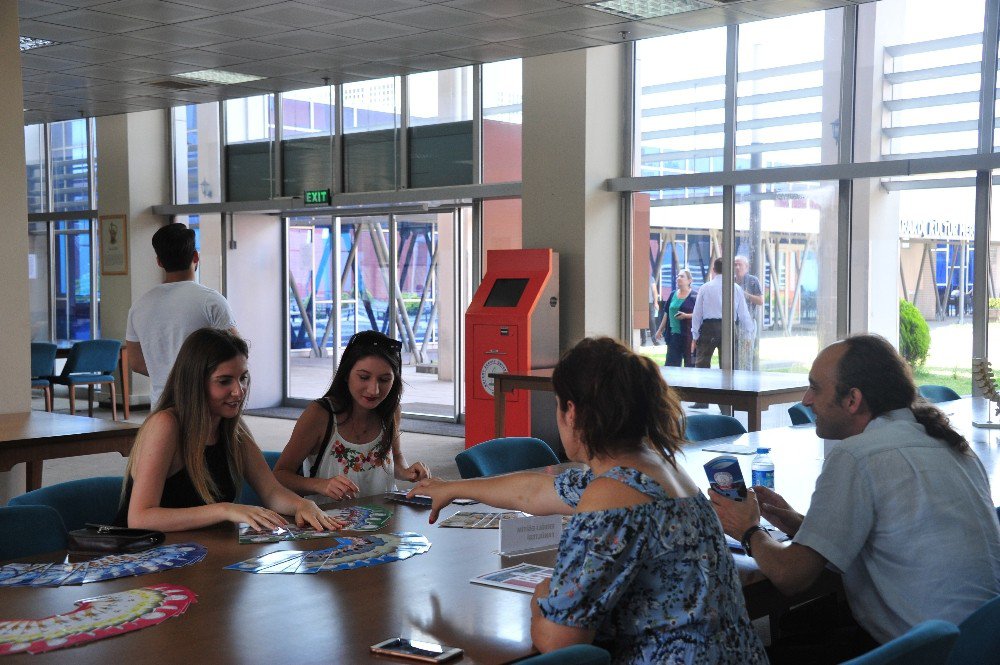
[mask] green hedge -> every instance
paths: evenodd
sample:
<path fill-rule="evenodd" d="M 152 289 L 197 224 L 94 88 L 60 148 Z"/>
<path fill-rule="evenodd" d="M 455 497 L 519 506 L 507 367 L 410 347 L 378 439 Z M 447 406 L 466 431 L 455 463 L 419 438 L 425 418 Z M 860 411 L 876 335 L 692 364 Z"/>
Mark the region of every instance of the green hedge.
<path fill-rule="evenodd" d="M 908 301 L 901 299 L 899 305 L 899 343 L 901 355 L 914 367 L 922 366 L 926 360 L 930 344 L 930 333 L 928 324 L 918 309 Z"/>

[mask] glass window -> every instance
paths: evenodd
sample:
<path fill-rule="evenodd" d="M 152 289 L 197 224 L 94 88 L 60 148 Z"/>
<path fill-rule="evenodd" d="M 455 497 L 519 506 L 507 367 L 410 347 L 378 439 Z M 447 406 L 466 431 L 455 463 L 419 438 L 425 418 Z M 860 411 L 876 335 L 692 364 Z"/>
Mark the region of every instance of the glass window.
<path fill-rule="evenodd" d="M 94 273 L 91 264 L 91 223 L 89 219 L 54 223 L 54 243 L 53 252 L 55 313 L 54 311 L 55 339 L 73 341 L 91 338 L 93 286 L 91 278 Z M 95 330 L 97 337 L 100 332 Z"/>
<path fill-rule="evenodd" d="M 735 369 L 807 373 L 817 351 L 836 340 L 838 215 L 838 188 L 836 182 L 796 182 L 736 187 L 736 242 L 732 267 L 734 281 L 743 288 L 749 311 L 755 322 L 755 335 L 735 334 Z"/>
<path fill-rule="evenodd" d="M 519 181 L 521 177 L 522 143 L 522 63 L 520 59 L 484 64 L 482 68 L 482 182 L 487 183 Z"/>
<path fill-rule="evenodd" d="M 426 187 L 472 183 L 473 131 L 472 112 L 472 66 L 408 76 L 409 127 L 408 132 L 408 165 L 409 187 Z"/>
<path fill-rule="evenodd" d="M 92 209 L 90 183 L 90 163 L 89 154 L 91 142 L 90 122 L 86 118 L 53 123 L 49 125 L 49 132 L 52 187 L 53 212 L 60 212 Z"/>
<path fill-rule="evenodd" d="M 739 27 L 737 88 L 736 168 L 751 168 L 837 162 L 837 141 L 839 137 L 839 93 L 843 11 L 836 9 L 744 24 Z"/>
<path fill-rule="evenodd" d="M 929 0 L 886 0 L 875 5 L 876 34 L 883 37 L 884 55 L 875 62 L 884 62 L 883 77 L 884 105 L 882 157 L 925 156 L 974 153 L 977 147 L 978 105 L 984 12 L 984 0 L 957 0 L 943 13 L 940 5 Z"/>
<path fill-rule="evenodd" d="M 28 222 L 29 243 L 28 266 L 28 277 L 31 337 L 32 341 L 48 341 L 50 337 L 50 307 L 49 274 L 50 258 L 48 236 L 48 224 L 44 222 Z"/>
<path fill-rule="evenodd" d="M 723 169 L 726 27 L 644 40 L 637 43 L 637 125 L 640 133 L 638 155 L 640 162 L 636 175 L 649 176 L 718 171 Z"/>
<path fill-rule="evenodd" d="M 218 101 L 204 104 L 175 107 L 171 110 L 173 129 L 174 202 L 178 204 L 221 202 L 221 187 L 219 113 Z"/>
<path fill-rule="evenodd" d="M 333 176 L 332 167 L 335 102 L 334 86 L 323 86 L 315 88 L 290 92 L 282 94 L 282 163 L 283 193 L 288 196 L 302 196 L 304 191 L 309 190 L 332 188 Z"/>
<path fill-rule="evenodd" d="M 677 284 L 678 275 L 685 269 L 691 273 L 691 294 L 696 295 L 698 289 L 709 279 L 713 261 L 720 251 L 722 222 L 722 194 L 709 196 L 697 195 L 688 190 L 675 189 L 637 193 L 633 195 L 634 226 L 638 233 L 648 229 L 648 242 L 636 242 L 632 261 L 644 266 L 644 285 L 633 284 L 633 294 L 645 293 L 644 297 L 635 301 L 637 311 L 645 302 L 646 312 L 633 314 L 638 330 L 639 352 L 651 356 L 661 365 L 666 362 L 671 339 L 676 347 L 670 358 L 671 364 L 692 364 L 694 359 L 684 338 L 686 334 L 679 320 L 671 321 L 667 315 L 668 301 Z M 715 367 L 720 362 L 717 357 L 711 362 Z M 634 279 L 639 279 L 637 268 Z"/>
<path fill-rule="evenodd" d="M 25 149 L 28 202 L 28 213 L 34 213 L 46 212 L 48 208 L 47 193 L 47 163 L 45 141 L 45 125 L 29 125 L 24 128 L 25 136 Z"/>
<path fill-rule="evenodd" d="M 930 345 L 925 359 L 918 356 L 911 359 L 917 384 L 940 384 L 949 386 L 962 395 L 970 395 L 971 389 L 973 258 L 973 245 L 975 197 L 974 174 L 969 172 L 895 179 L 877 184 L 879 194 L 872 196 L 868 212 L 871 225 L 879 225 L 885 231 L 894 230 L 894 237 L 880 233 L 872 242 L 872 256 L 879 259 L 870 269 L 878 280 L 893 274 L 898 287 L 891 296 L 883 290 L 869 289 L 870 308 L 883 308 L 891 314 L 877 319 L 873 329 L 890 339 L 900 339 L 899 349 L 903 350 L 899 303 L 907 301 L 929 325 Z"/>
<path fill-rule="evenodd" d="M 399 79 L 395 77 L 351 83 L 343 85 L 344 151 L 346 188 L 348 192 L 390 190 L 396 188 L 397 181 L 398 129 L 400 125 L 400 100 Z"/>
<path fill-rule="evenodd" d="M 274 127 L 274 95 L 267 95 L 226 101 L 226 164 L 227 200 L 234 201 L 268 200 L 276 194 L 273 171 Z"/>

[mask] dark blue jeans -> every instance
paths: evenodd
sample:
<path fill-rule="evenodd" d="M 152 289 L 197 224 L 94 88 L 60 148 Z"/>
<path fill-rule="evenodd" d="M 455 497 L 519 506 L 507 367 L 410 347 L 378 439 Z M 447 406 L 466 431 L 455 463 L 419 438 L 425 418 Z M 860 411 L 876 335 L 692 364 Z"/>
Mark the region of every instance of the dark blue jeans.
<path fill-rule="evenodd" d="M 670 333 L 667 344 L 667 353 L 665 365 L 678 367 L 682 366 L 689 367 L 694 367 L 694 359 L 691 350 L 691 339 L 682 334 L 676 334 Z"/>

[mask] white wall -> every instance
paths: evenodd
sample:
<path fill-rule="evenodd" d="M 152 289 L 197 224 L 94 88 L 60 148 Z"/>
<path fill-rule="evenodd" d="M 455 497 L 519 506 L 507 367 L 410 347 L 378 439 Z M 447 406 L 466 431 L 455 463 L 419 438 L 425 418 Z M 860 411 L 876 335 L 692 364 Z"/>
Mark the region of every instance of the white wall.
<path fill-rule="evenodd" d="M 283 397 L 284 324 L 284 278 L 282 271 L 284 248 L 282 223 L 278 217 L 255 214 L 237 214 L 234 219 L 235 235 L 238 249 L 227 249 L 226 296 L 234 312 L 239 332 L 250 344 L 249 368 L 251 375 L 251 388 L 247 408 L 260 408 L 280 405 Z"/>

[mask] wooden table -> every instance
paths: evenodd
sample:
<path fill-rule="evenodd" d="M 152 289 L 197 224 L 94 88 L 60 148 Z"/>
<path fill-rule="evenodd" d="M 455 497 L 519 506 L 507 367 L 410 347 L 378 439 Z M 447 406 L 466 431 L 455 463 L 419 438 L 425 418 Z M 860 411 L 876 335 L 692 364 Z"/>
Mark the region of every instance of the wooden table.
<path fill-rule="evenodd" d="M 760 431 L 762 413 L 772 405 L 799 401 L 808 387 L 807 375 L 800 374 L 738 370 L 726 371 L 716 368 L 691 368 L 661 367 L 661 373 L 666 381 L 684 401 L 713 403 L 728 406 L 748 413 L 748 430 Z M 547 391 L 552 391 L 552 369 L 538 369 L 518 374 L 507 373 L 491 374 L 494 380 L 495 430 L 497 438 L 505 436 L 506 394 L 517 389 Z"/>
<path fill-rule="evenodd" d="M 310 575 L 257 575 L 222 569 L 226 566 L 269 551 L 320 549 L 331 546 L 328 539 L 263 545 L 238 545 L 233 524 L 168 535 L 167 543 L 196 541 L 209 549 L 206 559 L 191 567 L 75 587 L 2 589 L 4 618 L 40 617 L 68 610 L 81 598 L 162 583 L 180 584 L 193 590 L 199 598 L 184 615 L 148 629 L 96 642 L 72 650 L 34 656 L 31 663 L 60 662 L 71 657 L 75 664 L 132 661 L 139 653 L 147 663 L 192 663 L 211 659 L 213 663 L 388 663 L 369 654 L 368 646 L 397 635 L 462 647 L 466 652 L 461 664 L 510 662 L 533 653 L 530 635 L 530 595 L 471 584 L 469 578 L 522 562 L 553 566 L 555 551 L 502 559 L 496 552 L 499 531 L 445 528 L 427 525 L 428 510 L 386 502 L 380 497 L 367 497 L 350 503 L 387 505 L 394 513 L 385 531 L 414 531 L 425 535 L 433 544 L 427 553 L 380 566 Z M 781 596 L 747 556 L 736 556 L 751 617 L 765 616 L 828 589 L 829 578 L 805 595 L 792 599 Z M 476 504 L 470 507 L 454 506 L 442 512 L 444 517 L 458 510 L 489 509 Z M 61 554 L 32 556 L 33 561 L 61 560 Z M 549 469 L 556 473 L 566 465 Z"/>
<path fill-rule="evenodd" d="M 133 424 L 80 416 L 40 411 L 32 411 L 25 413 L 0 414 L 0 471 L 9 471 L 14 465 L 22 462 L 26 463 L 26 490 L 30 491 L 41 487 L 43 460 L 117 451 L 124 457 L 130 453 L 138 426 Z"/>
<path fill-rule="evenodd" d="M 128 420 L 130 416 L 130 374 L 126 344 L 123 341 L 120 350 L 120 356 L 118 366 L 120 383 L 122 388 L 123 410 L 124 416 L 123 420 Z M 68 358 L 70 350 L 75 342 L 60 341 L 55 344 L 57 344 L 56 358 Z"/>

